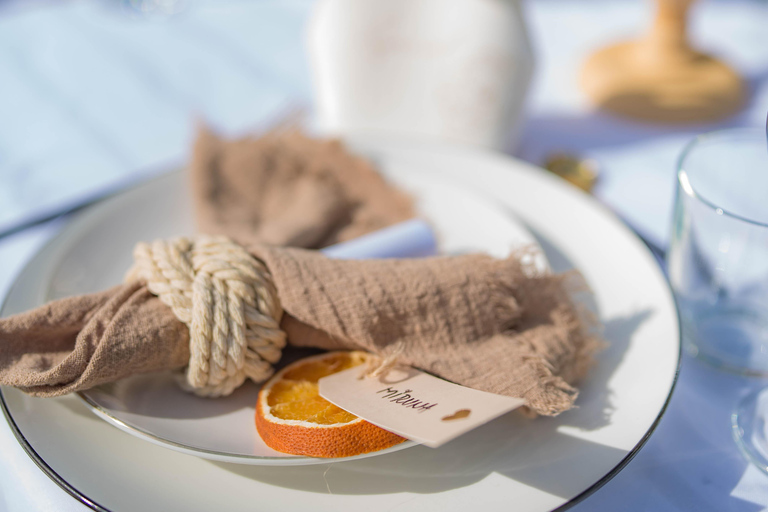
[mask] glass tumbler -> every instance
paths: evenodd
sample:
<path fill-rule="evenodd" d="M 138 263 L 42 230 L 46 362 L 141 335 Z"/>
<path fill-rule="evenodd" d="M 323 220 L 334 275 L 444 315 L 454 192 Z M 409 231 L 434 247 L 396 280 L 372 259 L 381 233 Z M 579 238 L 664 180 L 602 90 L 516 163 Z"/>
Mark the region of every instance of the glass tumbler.
<path fill-rule="evenodd" d="M 677 191 L 671 237 L 667 260 L 669 276 L 680 309 L 685 347 L 692 354 L 716 366 L 743 374 L 768 375 L 768 148 L 765 131 L 758 129 L 736 129 L 702 135 L 690 143 L 680 157 L 677 173 Z"/>

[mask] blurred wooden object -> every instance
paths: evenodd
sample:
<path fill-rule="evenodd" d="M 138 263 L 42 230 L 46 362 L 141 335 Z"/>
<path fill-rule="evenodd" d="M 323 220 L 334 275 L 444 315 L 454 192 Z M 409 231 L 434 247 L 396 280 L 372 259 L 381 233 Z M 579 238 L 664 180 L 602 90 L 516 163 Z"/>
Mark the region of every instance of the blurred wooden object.
<path fill-rule="evenodd" d="M 653 122 L 684 123 L 714 121 L 728 116 L 739 110 L 745 102 L 746 90 L 743 80 L 731 67 L 709 55 L 697 51 L 688 44 L 686 29 L 688 12 L 694 0 L 657 0 L 657 13 L 652 29 L 648 35 L 638 40 L 624 42 L 604 48 L 590 57 L 583 66 L 581 76 L 581 87 L 597 106 L 622 116 Z"/>

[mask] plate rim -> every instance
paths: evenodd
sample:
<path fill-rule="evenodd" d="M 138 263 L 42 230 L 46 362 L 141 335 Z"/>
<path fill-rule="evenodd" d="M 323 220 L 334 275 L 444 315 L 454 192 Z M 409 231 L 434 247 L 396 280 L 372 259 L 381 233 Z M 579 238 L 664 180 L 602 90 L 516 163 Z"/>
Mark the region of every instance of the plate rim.
<path fill-rule="evenodd" d="M 678 345 L 676 355 L 675 369 L 670 388 L 665 400 L 654 420 L 641 438 L 616 465 L 595 482 L 580 493 L 550 511 L 563 512 L 583 501 L 605 485 L 627 466 L 645 445 L 657 428 L 669 405 L 678 383 L 682 360 L 682 327 L 677 299 L 672 291 L 669 281 L 664 275 L 659 266 L 655 263 L 654 268 L 672 300 L 675 315 Z M 68 494 L 85 506 L 98 512 L 115 512 L 92 499 L 61 477 L 37 452 L 21 431 L 8 408 L 3 387 L 0 386 L 0 408 L 12 432 L 23 449 L 36 465 L 54 482 Z M 442 151 L 493 159 L 506 165 L 514 165 L 522 172 L 533 172 L 537 167 L 509 155 L 472 148 L 435 143 L 431 144 L 419 144 L 394 138 L 385 138 L 375 145 L 382 148 L 397 147 L 431 152 Z M 5 309 L 8 299 L 18 284 L 18 279 L 33 262 L 39 258 L 43 251 L 62 236 L 62 229 L 46 241 L 24 265 L 14 278 L 13 282 L 0 303 L 0 311 Z M 652 257 L 647 247 L 639 238 L 616 214 L 593 198 L 586 198 L 605 215 L 612 218 L 625 233 L 638 242 L 638 246 Z M 150 185 L 154 182 L 167 177 L 173 170 L 161 171 L 150 179 L 109 195 L 86 207 L 86 211 L 116 196 Z M 369 145 L 371 139 L 351 137 L 347 140 L 350 146 Z M 570 188 L 571 192 L 579 192 L 563 183 L 559 185 Z M 558 183 L 553 179 L 550 183 Z"/>

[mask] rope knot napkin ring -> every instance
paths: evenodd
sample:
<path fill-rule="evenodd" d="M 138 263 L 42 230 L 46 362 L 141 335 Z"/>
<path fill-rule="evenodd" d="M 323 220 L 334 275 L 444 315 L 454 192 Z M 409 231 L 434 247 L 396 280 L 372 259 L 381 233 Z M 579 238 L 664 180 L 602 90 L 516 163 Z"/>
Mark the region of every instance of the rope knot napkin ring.
<path fill-rule="evenodd" d="M 212 397 L 229 395 L 248 378 L 258 382 L 266 380 L 274 372 L 272 364 L 277 362 L 286 343 L 286 334 L 279 328 L 283 312 L 272 277 L 265 265 L 246 251 L 243 247 L 224 237 L 199 236 L 192 238 L 180 238 L 137 244 L 134 249 L 134 264 L 126 275 L 125 282 L 139 281 L 145 282 L 150 292 L 158 296 L 162 302 L 171 308 L 175 316 L 188 327 L 190 335 L 190 356 L 183 387 L 199 395 Z"/>

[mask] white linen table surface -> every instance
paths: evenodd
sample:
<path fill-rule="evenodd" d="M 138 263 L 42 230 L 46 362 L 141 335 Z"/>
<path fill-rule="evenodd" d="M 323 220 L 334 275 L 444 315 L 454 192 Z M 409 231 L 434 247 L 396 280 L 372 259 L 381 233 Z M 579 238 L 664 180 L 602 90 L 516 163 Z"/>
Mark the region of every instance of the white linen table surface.
<path fill-rule="evenodd" d="M 196 119 L 203 119 L 227 135 L 244 134 L 311 104 L 310 87 L 303 45 L 303 31 L 313 0 L 185 1 L 181 13 L 166 19 L 127 16 L 119 0 L 66 1 L 0 0 L 0 230 L 36 213 L 165 170 L 187 158 Z M 509 150 L 537 165 L 553 151 L 567 151 L 596 159 L 603 173 L 595 195 L 658 245 L 665 246 L 674 189 L 674 162 L 684 144 L 695 134 L 729 126 L 762 126 L 768 109 L 768 4 L 764 1 L 702 1 L 695 9 L 691 26 L 694 41 L 728 59 L 749 80 L 751 101 L 743 112 L 723 123 L 680 128 L 638 124 L 591 112 L 575 84 L 579 66 L 589 52 L 613 40 L 639 34 L 650 20 L 651 2 L 620 0 L 539 0 L 526 3 L 526 13 L 538 64 L 520 145 Z M 768 381 L 722 374 L 686 357 L 673 399 L 655 434 L 623 471 L 572 511 L 768 511 L 768 478 L 743 460 L 730 436 L 730 413 L 740 395 Z M 0 512 L 88 511 L 43 474 L 21 448 L 4 420 L 0 425 Z M 0 239 L 0 297 L 4 296 L 20 268 L 66 219 Z"/>

